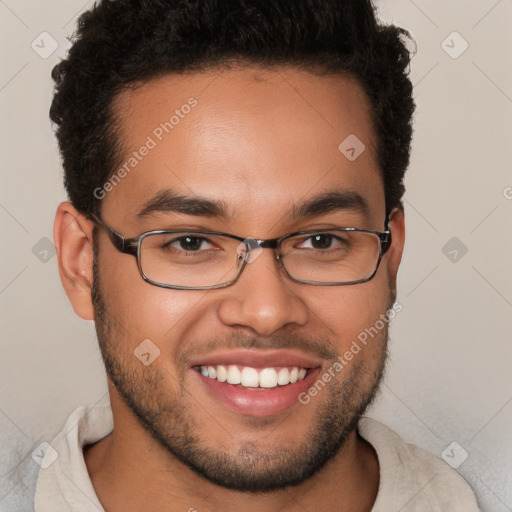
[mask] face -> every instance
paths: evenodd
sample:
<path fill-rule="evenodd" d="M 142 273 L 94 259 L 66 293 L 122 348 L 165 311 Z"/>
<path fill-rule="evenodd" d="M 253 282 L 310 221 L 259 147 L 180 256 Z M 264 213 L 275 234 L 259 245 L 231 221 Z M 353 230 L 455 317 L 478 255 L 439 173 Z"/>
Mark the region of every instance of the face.
<path fill-rule="evenodd" d="M 403 240 L 403 222 L 399 211 L 389 223 L 395 239 L 371 281 L 347 286 L 315 286 L 292 281 L 282 269 L 272 249 L 265 249 L 246 266 L 238 280 L 229 287 L 210 290 L 174 290 L 154 286 L 142 280 L 134 256 L 118 253 L 101 227 L 96 242 L 93 295 L 97 333 L 107 372 L 116 389 L 111 398 L 114 411 L 126 408 L 166 451 L 215 484 L 239 490 L 266 491 L 300 483 L 324 466 L 338 451 L 374 395 L 383 371 L 386 351 L 387 323 L 348 362 L 345 355 L 359 335 L 377 322 L 394 301 L 394 286 Z M 167 229 L 219 231 L 257 239 L 277 238 L 293 232 L 340 227 L 354 227 L 384 231 L 385 215 L 383 184 L 377 165 L 368 101 L 361 87 L 349 77 L 321 77 L 294 70 L 231 70 L 162 77 L 117 97 L 116 110 L 119 114 L 126 172 L 116 184 L 106 188 L 100 207 L 103 221 L 128 239 L 148 230 Z M 218 376 L 227 367 L 229 380 L 236 382 L 235 366 L 248 377 L 270 375 L 270 387 L 222 382 L 200 373 L 201 367 L 212 367 Z M 366 146 L 356 160 L 347 158 L 337 147 L 352 133 Z M 145 364 L 135 356 L 144 339 Z M 356 205 L 339 198 L 348 196 L 363 199 Z M 275 386 L 273 369 L 284 382 Z M 300 208 L 316 201 L 316 208 Z"/>

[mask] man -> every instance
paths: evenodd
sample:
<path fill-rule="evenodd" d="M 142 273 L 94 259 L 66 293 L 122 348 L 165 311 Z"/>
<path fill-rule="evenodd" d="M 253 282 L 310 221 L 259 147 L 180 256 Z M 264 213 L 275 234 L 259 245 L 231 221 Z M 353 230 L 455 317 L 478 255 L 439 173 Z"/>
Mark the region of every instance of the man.
<path fill-rule="evenodd" d="M 58 207 L 54 235 L 62 282 L 76 314 L 94 322 L 108 378 L 111 406 L 90 406 L 77 409 L 48 449 L 31 496 L 36 511 L 293 511 L 478 511 L 470 486 L 441 460 L 405 442 L 383 425 L 362 416 L 378 390 L 386 359 L 388 324 L 396 311 L 396 278 L 404 244 L 403 177 L 408 164 L 414 106 L 403 29 L 378 24 L 370 1 L 220 1 L 104 0 L 82 16 L 69 57 L 54 68 L 56 91 L 51 110 L 61 151 L 69 200 Z M 360 335 L 373 328 L 371 339 Z"/>

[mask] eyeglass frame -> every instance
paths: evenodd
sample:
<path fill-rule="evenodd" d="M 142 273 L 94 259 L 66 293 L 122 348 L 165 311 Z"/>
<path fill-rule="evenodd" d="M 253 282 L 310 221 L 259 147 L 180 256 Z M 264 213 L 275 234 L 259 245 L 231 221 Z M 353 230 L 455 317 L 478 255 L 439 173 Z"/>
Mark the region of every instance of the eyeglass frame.
<path fill-rule="evenodd" d="M 126 238 L 106 224 L 97 214 L 91 213 L 87 217 L 92 221 L 106 230 L 113 245 L 119 252 L 136 257 L 139 271 L 143 280 L 157 287 L 181 290 L 201 290 L 220 289 L 233 285 L 240 277 L 248 261 L 251 251 L 257 247 L 247 242 L 256 243 L 259 248 L 267 248 L 280 250 L 281 243 L 286 239 L 303 235 L 334 231 L 361 232 L 377 235 L 379 239 L 379 255 L 373 272 L 368 276 L 358 280 L 346 282 L 322 282 L 303 280 L 293 277 L 284 264 L 279 252 L 274 253 L 279 266 L 283 269 L 288 277 L 295 282 L 317 286 L 342 286 L 362 283 L 370 281 L 376 274 L 383 256 L 390 248 L 392 241 L 391 232 L 388 225 L 389 217 L 385 220 L 385 231 L 380 231 L 368 229 L 347 227 L 329 228 L 294 232 L 280 237 L 269 239 L 255 239 L 251 237 L 242 237 L 229 233 L 214 231 L 186 230 L 181 229 L 161 230 L 152 230 L 144 232 L 136 237 Z M 225 283 L 204 287 L 191 287 L 167 284 L 155 281 L 147 277 L 142 268 L 141 259 L 141 241 L 150 235 L 169 234 L 173 233 L 201 234 L 222 236 L 236 240 L 244 244 L 247 251 L 243 258 L 242 264 L 235 278 Z"/>

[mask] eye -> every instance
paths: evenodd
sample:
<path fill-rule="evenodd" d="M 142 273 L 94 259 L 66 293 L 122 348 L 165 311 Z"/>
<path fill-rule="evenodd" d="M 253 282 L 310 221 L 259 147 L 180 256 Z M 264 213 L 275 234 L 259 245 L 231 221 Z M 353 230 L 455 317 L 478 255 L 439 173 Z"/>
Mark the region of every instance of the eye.
<path fill-rule="evenodd" d="M 204 237 L 196 236 L 190 234 L 178 237 L 171 240 L 163 246 L 167 248 L 180 250 L 188 252 L 197 252 L 201 250 L 206 250 L 214 248 L 209 240 Z"/>
<path fill-rule="evenodd" d="M 317 233 L 306 238 L 299 244 L 300 248 L 319 250 L 325 250 L 335 248 L 339 246 L 345 241 L 338 236 L 331 233 Z"/>

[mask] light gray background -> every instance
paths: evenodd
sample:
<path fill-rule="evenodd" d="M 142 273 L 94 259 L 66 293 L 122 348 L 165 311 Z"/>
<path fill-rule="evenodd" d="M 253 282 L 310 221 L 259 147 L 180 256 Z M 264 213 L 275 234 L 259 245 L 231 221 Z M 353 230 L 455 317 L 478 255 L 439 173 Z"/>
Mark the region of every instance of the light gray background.
<path fill-rule="evenodd" d="M 467 453 L 469 457 L 456 469 L 473 485 L 486 512 L 512 511 L 512 273 L 510 269 L 512 253 L 512 0 L 447 1 L 439 0 L 381 0 L 377 3 L 382 18 L 409 29 L 419 44 L 411 67 L 417 105 L 413 154 L 406 182 L 407 243 L 399 280 L 398 299 L 404 306 L 392 325 L 391 358 L 381 396 L 369 414 L 387 423 L 406 439 L 440 456 L 453 441 L 444 455 L 455 465 Z M 0 275 L 1 342 L 0 371 L 0 431 L 4 440 L 0 445 L 1 475 L 16 466 L 17 462 L 43 441 L 50 441 L 73 409 L 84 403 L 107 402 L 106 383 L 92 324 L 76 318 L 62 289 L 51 244 L 54 212 L 58 203 L 66 198 L 61 182 L 61 168 L 48 117 L 52 86 L 49 70 L 65 53 L 78 14 L 93 3 L 66 1 L 0 0 L 0 89 L 2 186 L 0 192 L 0 210 L 2 262 Z M 44 31 L 57 41 L 58 49 L 45 60 L 31 48 L 32 41 L 40 53 L 51 50 L 51 41 Z"/>

